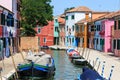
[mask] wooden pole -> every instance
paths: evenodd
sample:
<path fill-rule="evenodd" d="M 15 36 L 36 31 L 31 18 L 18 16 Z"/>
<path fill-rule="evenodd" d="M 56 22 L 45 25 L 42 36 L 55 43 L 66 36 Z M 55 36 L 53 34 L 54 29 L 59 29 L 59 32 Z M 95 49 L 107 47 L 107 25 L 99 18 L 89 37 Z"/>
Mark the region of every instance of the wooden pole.
<path fill-rule="evenodd" d="M 97 68 L 97 72 L 98 71 L 101 63 L 100 60 Z"/>
<path fill-rule="evenodd" d="M 23 62 L 25 58 L 24 57 L 22 53 L 22 48 L 20 53 L 22 57 L 23 60 Z"/>
<path fill-rule="evenodd" d="M 83 58 L 85 48 L 83 48 L 82 55 Z"/>
<path fill-rule="evenodd" d="M 1 75 L 2 68 L 0 66 L 0 76 L 1 80 L 2 80 L 2 73 Z"/>
<path fill-rule="evenodd" d="M 14 58 L 12 52 L 12 50 L 10 50 L 11 57 L 13 64 L 15 71 L 16 75 L 15 79 L 16 77 L 18 80 L 18 75 L 15 63 Z"/>
<path fill-rule="evenodd" d="M 87 60 L 88 60 L 90 53 L 90 48 L 87 56 Z"/>

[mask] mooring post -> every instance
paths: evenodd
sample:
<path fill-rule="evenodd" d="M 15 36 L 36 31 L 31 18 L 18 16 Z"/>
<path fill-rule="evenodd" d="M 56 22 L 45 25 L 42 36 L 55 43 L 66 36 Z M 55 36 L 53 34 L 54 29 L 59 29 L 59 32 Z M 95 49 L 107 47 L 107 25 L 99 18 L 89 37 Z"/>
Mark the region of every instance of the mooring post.
<path fill-rule="evenodd" d="M 94 63 L 94 66 L 92 67 L 95 67 L 97 62 L 99 58 L 97 57 Z"/>
<path fill-rule="evenodd" d="M 97 68 L 97 72 L 98 72 L 101 62 L 99 61 L 98 67 Z"/>
<path fill-rule="evenodd" d="M 111 80 L 111 77 L 113 72 L 114 66 L 112 66 L 111 69 L 110 74 L 108 80 Z"/>
<path fill-rule="evenodd" d="M 87 57 L 87 61 L 88 60 L 90 53 L 90 49 L 89 49 Z"/>
<path fill-rule="evenodd" d="M 101 76 L 103 77 L 105 65 L 105 61 L 103 61 L 102 71 Z"/>
<path fill-rule="evenodd" d="M 1 80 L 2 80 L 2 76 L 1 71 L 2 73 L 2 67 L 0 67 L 0 76 Z"/>

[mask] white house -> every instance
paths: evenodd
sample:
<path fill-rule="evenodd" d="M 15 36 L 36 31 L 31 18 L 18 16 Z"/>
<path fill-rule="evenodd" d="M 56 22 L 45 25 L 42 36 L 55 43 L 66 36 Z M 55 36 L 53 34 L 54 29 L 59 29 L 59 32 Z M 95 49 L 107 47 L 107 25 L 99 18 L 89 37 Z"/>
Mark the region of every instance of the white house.
<path fill-rule="evenodd" d="M 66 42 L 66 46 L 71 46 L 76 47 L 77 45 L 77 41 L 75 35 L 75 23 L 76 23 L 81 20 L 85 18 L 85 14 L 88 13 L 89 13 L 89 17 L 91 17 L 91 13 L 92 14 L 90 9 L 84 6 L 79 6 L 81 7 L 77 7 L 70 10 L 66 11 L 66 19 L 65 30 L 66 34 L 65 32 Z"/>

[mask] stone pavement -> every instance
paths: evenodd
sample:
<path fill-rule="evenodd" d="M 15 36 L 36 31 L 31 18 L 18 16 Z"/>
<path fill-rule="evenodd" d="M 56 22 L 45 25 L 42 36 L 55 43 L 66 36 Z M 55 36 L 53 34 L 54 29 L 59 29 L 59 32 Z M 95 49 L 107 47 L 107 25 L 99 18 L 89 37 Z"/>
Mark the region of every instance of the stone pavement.
<path fill-rule="evenodd" d="M 94 65 L 95 70 L 98 71 L 98 72 L 101 76 L 102 72 L 102 68 L 104 64 L 105 66 L 103 72 L 103 77 L 104 77 L 108 80 L 108 79 L 110 75 L 111 67 L 114 66 L 112 75 L 110 80 L 120 80 L 120 57 L 117 57 L 113 56 L 113 53 L 109 53 L 101 52 L 96 50 L 90 49 L 85 49 L 83 56 L 93 67 Z M 82 55 L 82 53 L 83 49 L 79 49 L 80 54 Z M 100 61 L 100 65 L 99 67 L 99 63 Z"/>
<path fill-rule="evenodd" d="M 0 61 L 0 67 L 2 67 L 2 74 L 1 72 L 2 78 L 4 80 L 8 80 L 5 78 L 7 78 L 15 72 L 15 69 L 13 65 L 12 58 L 10 57 L 8 58 L 3 59 L 5 60 Z M 20 62 L 23 62 L 23 59 L 20 53 L 16 53 L 13 57 L 15 62 L 16 67 Z M 24 51 L 23 53 L 24 57 L 27 55 Z"/>

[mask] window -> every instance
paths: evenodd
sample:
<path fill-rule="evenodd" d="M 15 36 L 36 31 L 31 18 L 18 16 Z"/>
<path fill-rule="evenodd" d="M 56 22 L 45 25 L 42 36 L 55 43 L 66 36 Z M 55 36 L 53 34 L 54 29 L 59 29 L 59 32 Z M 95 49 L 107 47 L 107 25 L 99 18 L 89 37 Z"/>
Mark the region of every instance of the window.
<path fill-rule="evenodd" d="M 116 49 L 116 40 L 114 38 L 113 43 L 113 49 Z"/>
<path fill-rule="evenodd" d="M 55 31 L 58 32 L 58 27 L 55 27 Z"/>
<path fill-rule="evenodd" d="M 55 18 L 55 22 L 58 22 L 57 18 L 56 20 Z"/>
<path fill-rule="evenodd" d="M 94 31 L 94 26 L 91 26 L 91 32 Z"/>
<path fill-rule="evenodd" d="M 68 16 L 66 16 L 65 19 L 68 20 Z"/>
<path fill-rule="evenodd" d="M 114 21 L 114 30 L 116 30 L 116 25 L 117 21 Z"/>
<path fill-rule="evenodd" d="M 4 25 L 5 25 L 5 14 L 2 13 L 1 16 L 1 24 Z"/>
<path fill-rule="evenodd" d="M 98 38 L 96 42 L 98 45 Z"/>
<path fill-rule="evenodd" d="M 20 11 L 20 5 L 21 4 L 17 3 L 17 11 Z"/>
<path fill-rule="evenodd" d="M 67 38 L 67 43 L 68 41 L 68 36 Z"/>
<path fill-rule="evenodd" d="M 82 25 L 82 32 L 84 32 L 84 25 Z"/>
<path fill-rule="evenodd" d="M 100 31 L 100 25 L 97 25 L 97 31 Z"/>
<path fill-rule="evenodd" d="M 74 32 L 74 26 L 73 24 L 72 29 Z"/>
<path fill-rule="evenodd" d="M 120 20 L 118 20 L 118 29 L 120 29 Z"/>
<path fill-rule="evenodd" d="M 104 39 L 100 39 L 100 45 L 104 45 Z"/>
<path fill-rule="evenodd" d="M 20 28 L 20 22 L 21 21 L 17 20 L 17 27 Z"/>
<path fill-rule="evenodd" d="M 67 32 L 68 30 L 68 25 L 67 27 Z"/>
<path fill-rule="evenodd" d="M 72 38 L 72 42 L 74 42 L 74 38 Z"/>
<path fill-rule="evenodd" d="M 74 15 L 73 16 L 72 14 L 71 19 L 74 19 Z"/>
<path fill-rule="evenodd" d="M 79 28 L 80 29 L 78 25 L 76 25 L 76 32 L 79 32 Z"/>
<path fill-rule="evenodd" d="M 38 33 L 42 32 L 41 31 L 40 27 L 39 29 L 38 27 Z"/>
<path fill-rule="evenodd" d="M 93 38 L 93 44 L 95 44 L 96 38 Z"/>
<path fill-rule="evenodd" d="M 87 39 L 87 43 L 89 44 L 90 43 L 90 39 Z"/>
<path fill-rule="evenodd" d="M 84 42 L 84 38 L 82 38 L 83 40 L 83 44 Z"/>
<path fill-rule="evenodd" d="M 117 42 L 117 49 L 120 50 L 120 39 L 118 39 Z"/>
<path fill-rule="evenodd" d="M 46 43 L 46 38 L 44 38 L 44 43 Z"/>
<path fill-rule="evenodd" d="M 6 21 L 7 22 L 7 26 L 15 27 L 14 26 L 14 19 L 12 14 L 8 13 Z"/>

